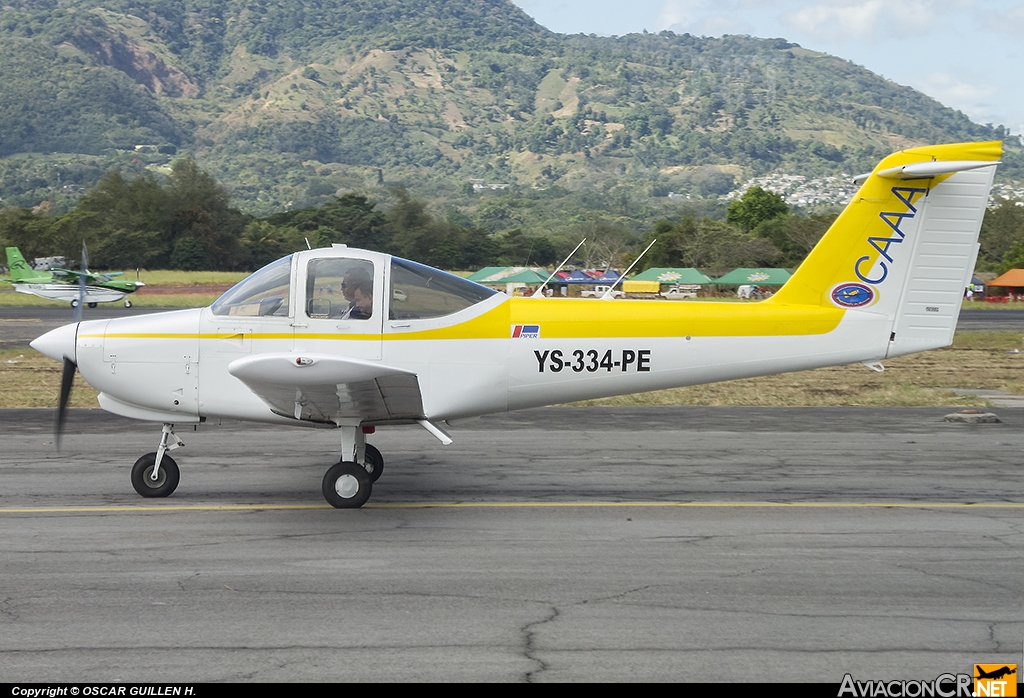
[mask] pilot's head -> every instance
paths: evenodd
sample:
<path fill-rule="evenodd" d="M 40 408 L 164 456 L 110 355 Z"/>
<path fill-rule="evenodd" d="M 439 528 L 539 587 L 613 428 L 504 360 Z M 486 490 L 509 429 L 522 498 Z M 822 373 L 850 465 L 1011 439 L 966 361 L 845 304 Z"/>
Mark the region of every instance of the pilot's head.
<path fill-rule="evenodd" d="M 366 283 L 370 286 L 372 295 L 372 280 L 369 273 L 362 267 L 352 267 L 346 272 L 341 285 L 344 297 L 349 301 L 355 300 L 353 294 L 356 286 L 362 283 Z"/>
<path fill-rule="evenodd" d="M 353 287 L 353 301 L 361 316 L 368 318 L 372 315 L 373 297 L 373 291 L 372 282 L 368 279 L 356 283 Z"/>

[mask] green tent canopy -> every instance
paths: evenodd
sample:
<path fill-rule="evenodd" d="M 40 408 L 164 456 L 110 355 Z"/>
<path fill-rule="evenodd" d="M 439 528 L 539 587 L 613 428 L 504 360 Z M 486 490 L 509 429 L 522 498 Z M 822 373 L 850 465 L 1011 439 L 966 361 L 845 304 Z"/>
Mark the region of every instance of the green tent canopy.
<path fill-rule="evenodd" d="M 783 286 L 792 275 L 784 269 L 774 268 L 739 268 L 715 280 L 714 284 L 727 285 L 742 285 L 753 284 L 761 286 Z"/>
<path fill-rule="evenodd" d="M 548 275 L 543 270 L 524 267 L 486 267 L 466 278 L 477 283 L 497 285 L 509 283 L 516 283 L 537 284 L 542 283 L 546 280 Z"/>
<path fill-rule="evenodd" d="M 693 268 L 650 268 L 632 278 L 635 281 L 656 281 L 662 284 L 703 285 L 714 283 L 709 277 Z"/>
<path fill-rule="evenodd" d="M 504 284 L 510 283 L 527 284 L 541 284 L 547 279 L 547 275 L 542 276 L 537 272 L 531 269 L 526 269 L 517 273 L 502 278 L 496 281 L 491 281 L 483 282 L 493 284 L 497 283 Z"/>

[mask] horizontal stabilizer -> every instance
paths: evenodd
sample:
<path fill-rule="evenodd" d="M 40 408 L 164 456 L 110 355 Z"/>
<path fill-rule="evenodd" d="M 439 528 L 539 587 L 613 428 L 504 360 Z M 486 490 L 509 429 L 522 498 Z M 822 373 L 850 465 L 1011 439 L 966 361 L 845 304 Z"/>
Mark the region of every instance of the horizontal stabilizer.
<path fill-rule="evenodd" d="M 988 161 L 961 160 L 957 161 L 938 161 L 911 163 L 889 168 L 876 172 L 875 175 L 881 178 L 903 180 L 922 179 L 998 165 L 1001 161 Z M 854 178 L 854 184 L 863 184 L 872 174 L 867 173 Z"/>

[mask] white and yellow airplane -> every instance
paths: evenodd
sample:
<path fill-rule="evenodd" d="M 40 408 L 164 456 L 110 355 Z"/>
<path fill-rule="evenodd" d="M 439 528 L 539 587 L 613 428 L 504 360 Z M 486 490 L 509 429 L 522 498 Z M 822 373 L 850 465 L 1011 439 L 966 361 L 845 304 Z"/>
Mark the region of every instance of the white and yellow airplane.
<path fill-rule="evenodd" d="M 444 443 L 452 442 L 444 427 L 479 415 L 592 398 L 860 362 L 880 371 L 882 359 L 950 345 L 978 251 L 978 235 L 1001 150 L 1000 142 L 915 147 L 886 157 L 872 173 L 858 178 L 861 189 L 791 279 L 773 298 L 754 304 L 509 297 L 441 271 L 389 255 L 341 246 L 299 252 L 270 264 L 239 283 L 208 308 L 69 324 L 37 338 L 31 346 L 65 365 L 60 416 L 76 367 L 99 394 L 99 406 L 118 415 L 164 424 L 158 450 L 141 457 L 131 471 L 134 488 L 145 497 L 163 497 L 174 492 L 180 472 L 166 452 L 181 445 L 173 426 L 221 418 L 338 429 L 342 455 L 323 477 L 323 495 L 335 508 L 361 507 L 383 468 L 383 457 L 364 438 L 380 426 L 418 423 Z"/>

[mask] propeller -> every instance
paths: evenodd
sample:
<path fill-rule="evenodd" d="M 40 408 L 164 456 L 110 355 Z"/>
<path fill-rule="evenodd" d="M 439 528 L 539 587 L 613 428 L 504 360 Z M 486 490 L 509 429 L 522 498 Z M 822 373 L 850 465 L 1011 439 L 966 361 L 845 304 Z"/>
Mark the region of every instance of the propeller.
<path fill-rule="evenodd" d="M 61 386 L 55 425 L 55 444 L 60 450 L 60 440 L 65 421 L 67 408 L 77 365 L 77 334 L 80 323 L 72 323 L 56 328 L 33 340 L 30 345 L 33 349 L 54 360 L 63 362 Z"/>
<path fill-rule="evenodd" d="M 60 452 L 62 434 L 67 414 L 67 409 L 77 364 L 65 354 L 63 358 L 63 366 L 59 400 L 56 420 L 54 430 L 54 440 L 57 451 Z M 82 317 L 82 310 L 85 303 L 86 289 L 86 276 L 88 267 L 87 248 L 84 239 L 82 243 L 81 266 L 78 281 L 79 292 L 77 304 L 74 309 L 73 318 L 74 323 L 80 322 Z"/>
<path fill-rule="evenodd" d="M 60 452 L 61 440 L 63 430 L 67 414 L 67 408 L 77 366 L 73 360 L 65 356 L 63 360 L 63 366 L 59 401 L 55 427 L 54 440 L 57 451 Z"/>

